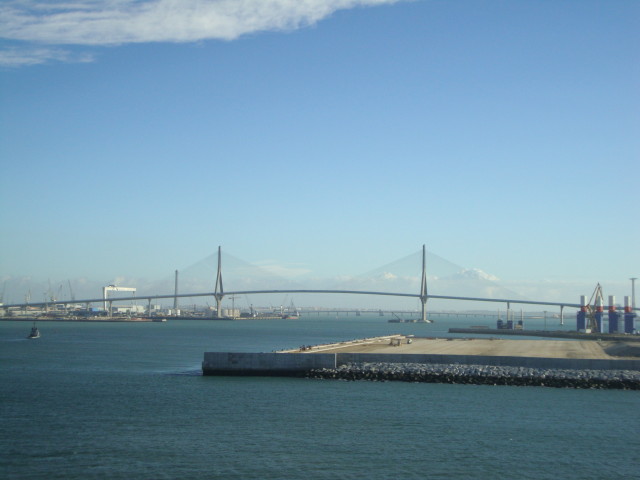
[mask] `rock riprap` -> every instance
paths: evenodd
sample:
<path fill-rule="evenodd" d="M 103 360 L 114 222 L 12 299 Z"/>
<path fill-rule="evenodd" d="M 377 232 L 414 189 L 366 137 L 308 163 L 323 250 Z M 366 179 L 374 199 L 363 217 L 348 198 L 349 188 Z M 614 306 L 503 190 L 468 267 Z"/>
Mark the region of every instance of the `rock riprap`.
<path fill-rule="evenodd" d="M 322 369 L 312 370 L 307 374 L 309 378 L 325 379 L 414 382 L 460 384 L 530 386 L 540 386 L 566 388 L 615 389 L 640 390 L 640 371 L 630 370 L 584 370 L 550 369 L 498 366 L 450 364 L 381 363 L 353 363 L 342 365 L 334 369 Z"/>

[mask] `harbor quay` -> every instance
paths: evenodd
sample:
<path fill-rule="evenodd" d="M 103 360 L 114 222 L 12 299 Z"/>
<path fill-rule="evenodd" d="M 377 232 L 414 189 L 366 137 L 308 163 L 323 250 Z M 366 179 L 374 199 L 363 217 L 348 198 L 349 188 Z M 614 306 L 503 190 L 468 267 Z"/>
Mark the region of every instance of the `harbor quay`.
<path fill-rule="evenodd" d="M 633 344 L 626 346 L 616 342 L 571 341 L 561 340 L 533 340 L 422 338 L 399 335 L 392 335 L 324 345 L 302 346 L 297 349 L 266 353 L 205 352 L 202 367 L 203 375 L 254 376 L 292 376 L 316 378 L 352 380 L 395 380 L 416 382 L 509 385 L 531 385 L 582 388 L 609 388 L 640 389 L 640 357 Z"/>

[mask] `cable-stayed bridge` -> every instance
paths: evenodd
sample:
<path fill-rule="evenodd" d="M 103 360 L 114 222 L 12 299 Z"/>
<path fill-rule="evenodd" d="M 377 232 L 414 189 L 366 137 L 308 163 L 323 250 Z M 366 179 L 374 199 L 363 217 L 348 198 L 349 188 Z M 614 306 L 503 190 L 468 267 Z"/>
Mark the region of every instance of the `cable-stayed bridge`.
<path fill-rule="evenodd" d="M 149 304 L 149 313 L 151 309 L 151 302 L 166 299 L 173 299 L 176 306 L 179 298 L 191 298 L 206 297 L 213 298 L 216 303 L 216 310 L 218 318 L 222 318 L 222 300 L 226 297 L 232 297 L 246 295 L 279 294 L 338 294 L 368 296 L 401 297 L 418 299 L 421 305 L 421 322 L 428 322 L 426 305 L 429 300 L 445 300 L 494 303 L 504 304 L 508 312 L 513 304 L 542 306 L 559 307 L 561 320 L 565 307 L 581 308 L 580 304 L 568 302 L 553 302 L 504 297 L 494 298 L 472 296 L 436 295 L 428 293 L 426 262 L 426 250 L 423 244 L 422 253 L 422 272 L 419 291 L 409 292 L 397 292 L 373 290 L 288 288 L 280 289 L 241 289 L 225 291 L 223 287 L 222 272 L 221 247 L 218 248 L 218 260 L 215 285 L 214 291 L 204 292 L 178 293 L 177 276 L 175 291 L 171 294 L 112 297 L 108 298 L 106 289 L 102 298 L 93 298 L 77 300 L 56 300 L 4 305 L 3 308 L 52 307 L 59 305 L 101 303 L 110 311 L 113 302 L 130 302 L 134 300 L 146 300 Z"/>

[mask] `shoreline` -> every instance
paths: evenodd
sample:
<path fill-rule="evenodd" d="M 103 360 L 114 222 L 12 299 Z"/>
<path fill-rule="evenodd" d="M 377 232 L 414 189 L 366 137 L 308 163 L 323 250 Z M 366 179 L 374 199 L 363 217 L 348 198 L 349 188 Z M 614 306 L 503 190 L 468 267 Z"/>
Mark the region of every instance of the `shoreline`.
<path fill-rule="evenodd" d="M 152 322 L 157 323 L 168 317 L 139 317 L 134 319 L 130 318 L 105 317 L 83 318 L 77 318 L 73 319 L 69 318 L 64 319 L 56 318 L 47 318 L 25 317 L 23 318 L 0 318 L 0 321 L 5 322 L 20 322 L 35 323 L 44 322 L 61 322 L 106 323 L 112 322 L 121 323 L 148 323 Z"/>
<path fill-rule="evenodd" d="M 122 318 L 116 317 L 63 318 L 53 317 L 0 317 L 0 321 L 7 322 L 92 322 L 96 323 L 113 322 L 156 322 L 174 320 L 190 320 L 213 321 L 241 321 L 279 319 L 282 317 L 276 316 L 240 317 L 235 318 L 227 317 L 220 318 L 196 316 L 153 316 L 151 317 L 140 317 L 130 318 L 126 317 Z"/>

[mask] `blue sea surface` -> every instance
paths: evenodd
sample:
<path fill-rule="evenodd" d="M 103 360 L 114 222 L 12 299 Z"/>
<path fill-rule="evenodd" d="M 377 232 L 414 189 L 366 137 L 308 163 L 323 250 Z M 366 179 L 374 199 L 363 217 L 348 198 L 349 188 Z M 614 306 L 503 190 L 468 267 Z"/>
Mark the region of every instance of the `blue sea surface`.
<path fill-rule="evenodd" d="M 0 322 L 0 479 L 64 478 L 219 479 L 470 479 L 581 479 L 640 478 L 640 393 L 635 391 L 557 389 L 553 388 L 426 384 L 393 382 L 354 382 L 289 378 L 231 377 L 202 377 L 200 367 L 204 351 L 266 351 L 394 333 L 409 333 L 422 336 L 444 336 L 449 327 L 487 323 L 483 320 L 440 319 L 434 324 L 392 324 L 379 317 L 333 317 L 313 315 L 296 320 L 198 321 L 169 321 L 165 323 L 102 323 L 40 322 L 41 339 L 26 340 L 31 325 L 23 322 Z"/>

